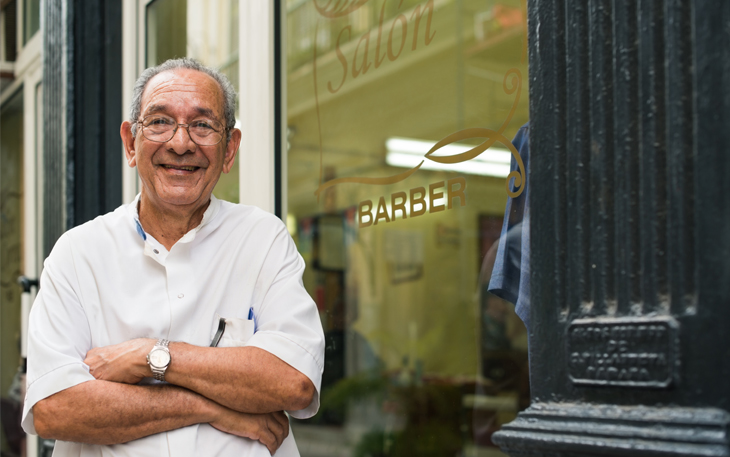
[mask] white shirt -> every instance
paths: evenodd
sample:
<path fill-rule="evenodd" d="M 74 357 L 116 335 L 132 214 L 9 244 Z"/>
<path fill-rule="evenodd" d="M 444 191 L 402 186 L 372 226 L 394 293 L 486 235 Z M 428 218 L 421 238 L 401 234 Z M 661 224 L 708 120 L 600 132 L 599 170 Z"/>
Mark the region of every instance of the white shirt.
<path fill-rule="evenodd" d="M 31 312 L 29 325 L 27 390 L 22 421 L 25 431 L 35 435 L 32 408 L 35 403 L 57 392 L 94 379 L 83 359 L 91 348 L 117 344 L 137 337 L 162 338 L 208 347 L 218 326 L 218 315 L 231 321 L 219 346 L 255 346 L 270 352 L 309 377 L 317 389 L 312 402 L 305 410 L 288 412 L 295 418 L 310 418 L 319 408 L 319 392 L 324 360 L 324 337 L 316 306 L 303 287 L 301 278 L 305 265 L 284 225 L 278 218 L 255 207 L 231 204 L 213 197 L 200 225 L 183 236 L 169 251 L 141 228 L 137 212 L 138 195 L 134 202 L 68 231 L 58 241 L 45 263 L 40 290 Z M 102 446 L 57 441 L 54 456 L 269 456 L 268 450 L 258 442 L 220 432 L 207 424 L 199 424 L 113 446 Z M 278 451 L 276 456 L 299 456 L 291 432 Z"/>

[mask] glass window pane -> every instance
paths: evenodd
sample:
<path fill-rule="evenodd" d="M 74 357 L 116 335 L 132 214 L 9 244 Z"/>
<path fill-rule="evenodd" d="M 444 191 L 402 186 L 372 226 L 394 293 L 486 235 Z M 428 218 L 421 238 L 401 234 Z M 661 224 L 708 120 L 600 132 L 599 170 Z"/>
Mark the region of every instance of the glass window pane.
<path fill-rule="evenodd" d="M 20 310 L 22 290 L 16 281 L 23 271 L 22 261 L 23 245 L 22 222 L 23 191 L 23 95 L 21 90 L 5 103 L 0 111 L 0 195 L 0 356 L 0 389 L 4 400 L 10 391 L 15 400 L 20 401 L 20 392 L 16 392 L 11 389 L 15 375 L 19 373 L 20 361 Z M 21 444 L 17 441 L 10 442 L 3 432 L 2 449 L 3 455 Z"/>
<path fill-rule="evenodd" d="M 186 30 L 187 14 L 187 0 L 156 0 L 147 5 L 146 20 L 146 59 L 147 67 L 155 66 L 171 58 L 186 57 L 186 48 L 187 34 Z"/>
<path fill-rule="evenodd" d="M 489 437 L 529 403 L 526 330 L 510 304 L 486 292 L 491 269 L 488 253 L 500 237 L 507 196 L 506 182 L 512 156 L 510 140 L 528 119 L 525 10 L 522 0 L 363 0 L 340 2 L 288 0 L 287 5 L 288 214 L 288 224 L 307 266 L 304 283 L 317 302 L 328 342 L 320 412 L 314 419 L 292 425 L 302 455 L 501 455 Z"/>
<path fill-rule="evenodd" d="M 7 3 L 3 2 L 2 9 L 2 51 L 0 58 L 5 61 L 12 62 L 16 61 L 17 47 L 17 11 L 18 5 L 17 0 L 12 0 Z M 4 89 L 6 83 L 4 75 L 2 83 L 2 88 Z"/>
<path fill-rule="evenodd" d="M 146 7 L 146 61 L 148 67 L 157 65 L 171 58 L 191 57 L 208 66 L 216 68 L 226 75 L 238 92 L 239 86 L 238 57 L 238 0 L 201 0 L 188 2 L 184 0 L 155 0 Z M 239 202 L 239 175 L 238 166 L 236 163 L 230 173 L 222 175 L 214 190 L 215 197 L 234 202 Z"/>
<path fill-rule="evenodd" d="M 40 28 L 40 0 L 24 0 L 23 9 L 24 22 L 23 39 L 23 43 L 26 44 Z"/>

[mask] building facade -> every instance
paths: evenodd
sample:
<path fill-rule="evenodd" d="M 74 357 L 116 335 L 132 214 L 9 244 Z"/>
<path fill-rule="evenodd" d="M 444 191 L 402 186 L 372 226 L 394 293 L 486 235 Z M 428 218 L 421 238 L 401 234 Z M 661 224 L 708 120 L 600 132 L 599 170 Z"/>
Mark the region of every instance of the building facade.
<path fill-rule="evenodd" d="M 284 220 L 307 266 L 303 283 L 318 305 L 327 342 L 320 412 L 311 419 L 291 424 L 302 456 L 421 456 L 594 455 L 603 438 L 625 442 L 603 455 L 661 455 L 664 448 L 641 454 L 642 433 L 616 438 L 602 428 L 574 450 L 560 443 L 575 436 L 555 430 L 549 447 L 526 425 L 562 417 L 559 407 L 546 416 L 535 412 L 556 393 L 561 401 L 585 405 L 573 419 L 614 414 L 613 405 L 645 407 L 674 404 L 673 394 L 690 379 L 681 371 L 653 371 L 638 383 L 586 381 L 589 365 L 562 355 L 571 348 L 581 355 L 604 343 L 581 337 L 590 329 L 654 325 L 684 342 L 691 340 L 675 301 L 689 300 L 682 310 L 715 309 L 718 324 L 729 319 L 719 292 L 709 306 L 697 305 L 699 265 L 711 251 L 696 249 L 701 230 L 691 220 L 721 228 L 727 213 L 723 208 L 700 220 L 695 215 L 699 139 L 718 134 L 728 107 L 723 55 L 709 53 L 710 43 L 726 35 L 730 11 L 721 0 L 604 2 L 516 0 L 136 0 L 85 2 L 78 0 L 3 0 L 1 14 L 0 234 L 0 326 L 0 396 L 3 401 L 2 455 L 47 455 L 53 444 L 19 435 L 12 423 L 13 398 L 21 398 L 25 325 L 44 259 L 62 232 L 132 200 L 141 188 L 135 170 L 127 167 L 118 130 L 128 115 L 133 83 L 144 69 L 175 57 L 190 56 L 225 73 L 239 92 L 238 123 L 244 137 L 234 170 L 222 177 L 214 192 L 219 198 L 263 208 Z M 532 323 L 529 332 L 508 301 L 488 291 L 503 231 L 517 222 L 504 208 L 524 205 L 529 182 L 535 211 L 529 238 L 516 255 L 533 275 Z M 714 455 L 727 455 L 728 391 L 720 389 L 712 395 L 688 397 L 681 407 L 711 408 L 712 426 Z M 701 77 L 714 78 L 723 104 L 706 128 L 698 128 L 700 106 L 713 96 L 697 88 Z M 722 340 L 720 366 L 701 365 L 699 375 L 716 382 L 730 372 L 727 338 Z M 510 142 L 529 120 L 532 162 Z M 662 352 L 640 338 L 625 338 L 623 353 L 635 346 Z M 693 351 L 676 349 L 670 362 L 685 366 Z M 625 251 L 645 253 L 657 248 L 672 255 L 633 257 Z M 721 330 L 706 322 L 709 336 Z M 687 434 L 700 429 L 690 419 Z M 718 151 L 719 139 L 704 150 Z"/>

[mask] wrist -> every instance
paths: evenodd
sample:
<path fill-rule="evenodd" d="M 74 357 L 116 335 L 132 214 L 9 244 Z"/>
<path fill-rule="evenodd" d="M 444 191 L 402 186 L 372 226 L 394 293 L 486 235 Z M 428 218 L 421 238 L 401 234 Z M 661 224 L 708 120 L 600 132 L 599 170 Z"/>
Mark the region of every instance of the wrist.
<path fill-rule="evenodd" d="M 143 342 L 140 346 L 140 351 L 141 357 L 136 357 L 137 363 L 137 368 L 143 373 L 143 377 L 153 377 L 152 371 L 147 360 L 147 356 L 156 344 L 157 340 L 150 338 L 140 338 Z"/>
<path fill-rule="evenodd" d="M 220 419 L 224 412 L 225 408 L 200 394 L 185 388 L 169 384 L 165 385 L 150 387 L 158 391 L 165 391 L 176 392 L 172 398 L 174 403 L 181 406 L 180 414 L 185 417 L 187 422 L 191 424 L 210 423 Z"/>
<path fill-rule="evenodd" d="M 200 423 L 212 423 L 218 421 L 226 413 L 227 408 L 201 395 L 195 394 L 199 396 L 199 402 L 200 402 L 198 410 L 200 411 L 201 417 Z"/>

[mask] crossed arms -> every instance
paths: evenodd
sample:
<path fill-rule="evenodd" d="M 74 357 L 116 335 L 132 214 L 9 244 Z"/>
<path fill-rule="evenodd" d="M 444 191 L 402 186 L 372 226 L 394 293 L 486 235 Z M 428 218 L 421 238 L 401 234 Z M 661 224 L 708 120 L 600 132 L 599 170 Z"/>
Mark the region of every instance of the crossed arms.
<path fill-rule="evenodd" d="M 253 228 L 242 237 L 270 247 L 265 250 L 241 247 L 216 253 L 217 263 L 230 269 L 211 271 L 203 260 L 193 273 L 200 284 L 213 285 L 179 311 L 175 335 L 194 344 L 170 343 L 171 363 L 164 376 L 170 385 L 143 386 L 136 383 L 152 374 L 145 358 L 157 340 L 146 338 L 129 340 L 131 332 L 152 335 L 162 332 L 167 308 L 156 304 L 163 303 L 167 292 L 150 278 L 150 271 L 140 269 L 134 262 L 111 263 L 106 259 L 125 254 L 115 251 L 115 238 L 99 223 L 75 229 L 60 238 L 46 262 L 41 281 L 42 287 L 30 314 L 28 388 L 22 426 L 27 430 L 49 438 L 93 444 L 117 444 L 194 424 L 209 424 L 221 431 L 263 442 L 272 453 L 281 444 L 289 429 L 284 410 L 303 418 L 311 416 L 319 406 L 317 389 L 323 366 L 324 338 L 316 307 L 300 282 L 304 264 L 283 225 L 272 228 L 261 218 L 250 223 Z M 213 312 L 236 317 L 243 303 L 257 306 L 258 327 L 243 347 L 203 348 L 208 332 L 206 322 L 213 322 Z M 234 218 L 228 226 L 238 227 L 239 221 Z"/>
<path fill-rule="evenodd" d="M 309 378 L 269 352 L 255 347 L 221 348 L 205 348 L 182 343 L 170 343 L 171 362 L 165 376 L 170 386 L 140 386 L 135 383 L 152 375 L 145 356 L 154 347 L 155 339 L 142 338 L 115 345 L 91 349 L 84 360 L 95 379 L 61 391 L 36 403 L 33 408 L 36 431 L 42 437 L 96 444 L 116 444 L 199 423 L 208 423 L 220 431 L 260 441 L 273 454 L 289 433 L 288 420 L 282 411 L 305 409 L 312 400 L 315 389 Z M 96 405 L 92 409 L 81 405 Z"/>

